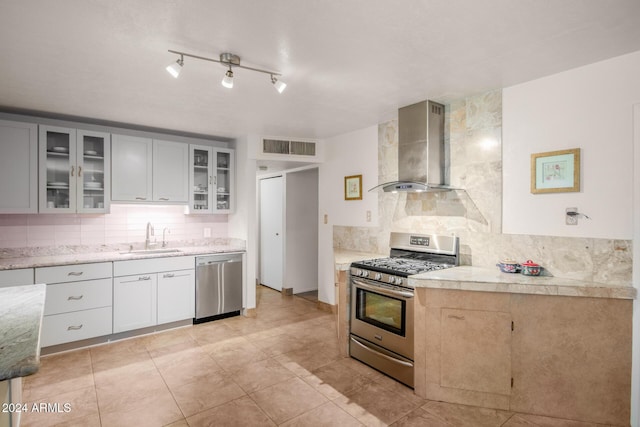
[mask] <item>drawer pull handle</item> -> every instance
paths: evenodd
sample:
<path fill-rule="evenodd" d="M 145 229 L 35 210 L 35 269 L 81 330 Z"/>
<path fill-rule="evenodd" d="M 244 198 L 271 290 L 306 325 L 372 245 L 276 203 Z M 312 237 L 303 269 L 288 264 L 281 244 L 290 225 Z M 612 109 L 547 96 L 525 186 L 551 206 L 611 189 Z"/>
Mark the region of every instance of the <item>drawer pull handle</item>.
<path fill-rule="evenodd" d="M 448 315 L 448 318 L 459 320 L 465 320 L 465 317 L 464 316 Z"/>
<path fill-rule="evenodd" d="M 81 296 L 69 296 L 68 298 L 69 302 L 71 300 L 81 300 L 83 297 L 83 295 L 79 295 Z"/>
<path fill-rule="evenodd" d="M 80 326 L 68 326 L 67 330 L 69 331 L 74 330 L 80 330 L 83 326 L 83 324 L 78 325 Z"/>
<path fill-rule="evenodd" d="M 167 201 L 170 199 L 165 197 L 160 197 L 159 200 L 163 201 Z"/>
<path fill-rule="evenodd" d="M 151 279 L 151 277 L 149 276 L 141 276 L 137 279 L 140 281 L 146 281 Z"/>
<path fill-rule="evenodd" d="M 82 271 L 80 272 L 70 272 L 69 271 L 68 276 L 80 276 L 84 273 Z"/>
<path fill-rule="evenodd" d="M 169 273 L 165 274 L 162 276 L 165 278 L 171 278 L 175 277 L 175 274 Z"/>
<path fill-rule="evenodd" d="M 145 197 L 135 197 L 136 200 L 147 200 L 147 198 Z"/>

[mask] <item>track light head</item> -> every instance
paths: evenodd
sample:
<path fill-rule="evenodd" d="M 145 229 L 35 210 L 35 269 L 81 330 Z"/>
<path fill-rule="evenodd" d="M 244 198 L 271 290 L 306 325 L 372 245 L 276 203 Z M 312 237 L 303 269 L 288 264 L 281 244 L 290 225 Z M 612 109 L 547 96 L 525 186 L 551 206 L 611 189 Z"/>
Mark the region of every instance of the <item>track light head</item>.
<path fill-rule="evenodd" d="M 280 93 L 282 93 L 285 89 L 287 85 L 272 74 L 271 77 L 271 81 L 274 86 L 275 89 Z"/>
<path fill-rule="evenodd" d="M 184 55 L 180 55 L 180 59 L 166 67 L 167 72 L 173 76 L 174 78 L 178 78 L 179 75 L 182 69 L 184 63 L 183 56 Z"/>
<path fill-rule="evenodd" d="M 221 82 L 222 86 L 223 86 L 230 89 L 233 88 L 233 72 L 230 66 L 229 69 L 225 74 L 225 76 Z"/>

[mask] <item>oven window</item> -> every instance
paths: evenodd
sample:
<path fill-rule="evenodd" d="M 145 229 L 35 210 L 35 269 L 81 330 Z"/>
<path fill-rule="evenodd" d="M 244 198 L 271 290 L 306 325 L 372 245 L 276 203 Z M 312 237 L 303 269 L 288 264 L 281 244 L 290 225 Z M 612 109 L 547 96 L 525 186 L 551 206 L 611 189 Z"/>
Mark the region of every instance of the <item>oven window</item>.
<path fill-rule="evenodd" d="M 357 319 L 381 328 L 398 335 L 405 336 L 406 301 L 359 288 L 356 288 L 357 293 L 356 308 L 356 315 Z"/>

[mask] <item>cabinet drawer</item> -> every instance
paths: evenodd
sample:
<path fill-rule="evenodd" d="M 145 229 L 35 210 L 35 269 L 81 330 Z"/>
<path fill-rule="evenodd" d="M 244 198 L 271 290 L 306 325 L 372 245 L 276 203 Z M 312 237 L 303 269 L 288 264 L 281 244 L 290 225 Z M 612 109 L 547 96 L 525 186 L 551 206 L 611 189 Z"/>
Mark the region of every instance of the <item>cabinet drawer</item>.
<path fill-rule="evenodd" d="M 112 278 L 88 281 L 53 284 L 47 285 L 45 305 L 44 316 L 50 315 L 110 306 L 112 305 Z"/>
<path fill-rule="evenodd" d="M 35 283 L 56 283 L 82 281 L 112 277 L 112 262 L 106 262 L 102 263 L 82 264 L 35 268 Z"/>
<path fill-rule="evenodd" d="M 16 286 L 34 284 L 34 273 L 32 267 L 27 269 L 7 270 L 0 271 L 0 287 Z"/>
<path fill-rule="evenodd" d="M 112 311 L 111 307 L 100 308 L 56 315 L 44 316 L 43 320 L 41 340 L 41 346 L 44 347 L 96 337 L 112 334 Z"/>
<path fill-rule="evenodd" d="M 114 277 L 122 276 L 146 274 L 179 270 L 195 269 L 195 256 L 178 256 L 173 257 L 154 258 L 137 260 L 117 261 L 114 262 Z"/>

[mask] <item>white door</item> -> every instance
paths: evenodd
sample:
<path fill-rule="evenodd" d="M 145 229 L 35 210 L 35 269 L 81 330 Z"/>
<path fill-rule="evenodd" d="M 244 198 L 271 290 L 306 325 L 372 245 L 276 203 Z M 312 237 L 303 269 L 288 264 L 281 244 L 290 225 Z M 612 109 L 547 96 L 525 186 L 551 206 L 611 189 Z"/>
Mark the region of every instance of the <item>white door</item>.
<path fill-rule="evenodd" d="M 260 180 L 260 282 L 264 285 L 268 286 L 276 290 L 281 291 L 283 284 L 283 226 L 284 222 L 283 217 L 283 176 L 268 178 Z"/>

